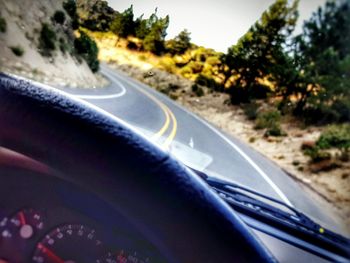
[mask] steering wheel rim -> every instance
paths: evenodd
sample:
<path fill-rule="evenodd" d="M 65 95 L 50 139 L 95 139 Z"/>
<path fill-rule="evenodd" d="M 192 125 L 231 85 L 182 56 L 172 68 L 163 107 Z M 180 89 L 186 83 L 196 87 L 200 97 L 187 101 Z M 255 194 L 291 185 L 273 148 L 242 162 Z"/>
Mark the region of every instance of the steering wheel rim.
<path fill-rule="evenodd" d="M 100 112 L 94 111 L 79 100 L 72 98 L 41 84 L 29 82 L 1 74 L 0 79 L 0 146 L 15 150 L 43 163 L 60 172 L 67 180 L 84 187 L 111 203 L 122 213 L 133 222 L 162 253 L 170 262 L 274 262 L 272 255 L 228 205 L 223 202 L 201 179 L 175 160 L 121 123 Z"/>

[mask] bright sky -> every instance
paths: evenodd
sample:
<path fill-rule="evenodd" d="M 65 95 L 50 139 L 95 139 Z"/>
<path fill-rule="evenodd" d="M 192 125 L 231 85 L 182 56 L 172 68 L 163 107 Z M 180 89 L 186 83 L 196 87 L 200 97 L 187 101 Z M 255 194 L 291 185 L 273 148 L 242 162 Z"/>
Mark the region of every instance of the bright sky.
<path fill-rule="evenodd" d="M 163 17 L 169 13 L 170 19 L 170 24 L 168 30 L 168 39 L 174 37 L 186 27 L 191 33 L 191 38 L 193 43 L 221 51 L 226 52 L 228 47 L 236 43 L 239 38 L 244 34 L 255 21 L 259 19 L 263 11 L 267 9 L 275 0 L 176 0 L 144 0 L 140 1 L 130 0 L 108 0 L 111 7 L 118 11 L 123 11 L 133 3 L 134 13 L 137 17 L 142 14 L 148 18 L 151 13 L 153 13 L 155 8 L 158 7 L 158 14 Z M 309 18 L 319 5 L 323 5 L 327 0 L 300 0 L 299 7 L 299 18 L 296 33 L 301 32 L 302 21 Z"/>

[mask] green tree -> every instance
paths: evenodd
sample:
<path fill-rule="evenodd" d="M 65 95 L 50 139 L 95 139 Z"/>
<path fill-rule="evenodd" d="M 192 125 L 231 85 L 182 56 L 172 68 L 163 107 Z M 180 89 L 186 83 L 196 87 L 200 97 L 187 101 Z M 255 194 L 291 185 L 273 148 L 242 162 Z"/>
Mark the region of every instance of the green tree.
<path fill-rule="evenodd" d="M 179 33 L 175 38 L 170 40 L 166 43 L 166 47 L 169 53 L 173 55 L 181 55 L 185 53 L 191 46 L 191 42 L 190 33 L 187 29 L 185 29 Z"/>
<path fill-rule="evenodd" d="M 75 39 L 74 42 L 74 46 L 77 53 L 78 54 L 84 58 L 90 68 L 93 72 L 97 72 L 99 69 L 98 52 L 98 48 L 94 40 L 91 39 L 87 34 L 82 31 L 80 31 L 80 37 Z"/>
<path fill-rule="evenodd" d="M 135 33 L 134 15 L 133 12 L 133 5 L 130 6 L 130 7 L 123 12 L 116 15 L 116 16 L 112 23 L 111 22 L 110 30 L 118 36 L 124 38 L 128 37 L 130 35 L 134 35 Z"/>
<path fill-rule="evenodd" d="M 135 20 L 135 36 L 140 39 L 143 40 L 150 32 L 150 27 L 149 19 L 143 19 L 143 15 L 140 16 L 140 17 Z"/>
<path fill-rule="evenodd" d="M 166 30 L 167 30 L 169 23 L 169 18 L 168 14 L 165 18 L 158 18 L 155 13 L 154 15 L 150 17 L 150 22 L 149 20 L 150 25 L 151 25 L 149 34 L 145 37 L 143 43 L 144 49 L 158 55 L 162 54 L 165 50 L 165 38 L 167 34 Z"/>
<path fill-rule="evenodd" d="M 297 114 L 303 114 L 305 111 L 313 113 L 314 117 L 324 116 L 324 122 L 335 121 L 350 121 L 350 48 L 350 0 L 342 1 L 328 1 L 324 7 L 318 9 L 309 20 L 304 23 L 302 34 L 296 37 L 296 41 L 295 59 L 298 63 L 297 66 L 300 73 L 299 88 L 299 99 L 296 111 Z"/>
<path fill-rule="evenodd" d="M 273 81 L 276 81 L 275 68 L 274 66 L 280 62 L 287 59 L 285 55 L 286 43 L 291 34 L 294 29 L 298 15 L 297 8 L 298 4 L 297 0 L 288 6 L 288 0 L 276 0 L 262 15 L 260 19 L 254 24 L 242 38 L 240 38 L 237 44 L 229 48 L 227 53 L 221 57 L 222 63 L 222 72 L 224 76 L 223 84 L 229 87 L 232 103 L 248 102 L 253 97 L 262 97 L 266 95 L 268 88 L 260 83 L 262 79 L 268 77 Z M 228 83 L 230 79 L 232 83 Z"/>

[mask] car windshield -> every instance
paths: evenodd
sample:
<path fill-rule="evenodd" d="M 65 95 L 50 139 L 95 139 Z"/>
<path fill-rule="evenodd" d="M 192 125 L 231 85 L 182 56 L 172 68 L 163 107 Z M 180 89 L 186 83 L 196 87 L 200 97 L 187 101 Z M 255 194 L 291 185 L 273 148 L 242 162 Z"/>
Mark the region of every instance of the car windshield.
<path fill-rule="evenodd" d="M 191 1 L 162 1 L 70 0 L 56 1 L 34 0 L 0 0 L 0 72 L 40 83 L 90 105 L 93 109 L 103 111 L 132 129 L 188 167 L 214 178 L 241 185 L 279 201 L 302 212 L 317 222 L 338 233 L 350 236 L 350 66 L 350 0 L 309 0 Z"/>

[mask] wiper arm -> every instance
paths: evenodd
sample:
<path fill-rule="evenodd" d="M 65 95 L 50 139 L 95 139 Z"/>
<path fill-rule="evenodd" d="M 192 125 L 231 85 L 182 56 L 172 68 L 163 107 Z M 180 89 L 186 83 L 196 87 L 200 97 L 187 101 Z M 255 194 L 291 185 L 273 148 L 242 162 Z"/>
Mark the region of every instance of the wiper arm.
<path fill-rule="evenodd" d="M 224 199 L 232 208 L 241 213 L 252 217 L 273 227 L 288 233 L 292 236 L 311 243 L 340 256 L 346 258 L 350 258 L 350 240 L 323 227 L 301 212 L 279 200 L 265 195 L 253 190 L 235 183 L 227 182 L 223 180 L 209 176 L 201 172 L 194 171 L 205 180 L 212 189 L 218 193 L 220 197 Z M 324 254 L 317 251 L 309 247 L 303 248 L 311 252 L 327 258 Z M 327 259 L 334 259 L 331 256 Z M 277 204 L 281 208 L 276 207 Z M 245 222 L 249 225 L 249 222 Z"/>
<path fill-rule="evenodd" d="M 286 221 L 291 224 L 319 233 L 323 234 L 326 230 L 307 216 L 301 212 L 281 201 L 258 192 L 251 189 L 247 187 L 242 186 L 238 184 L 224 181 L 216 178 L 208 177 L 204 180 L 230 204 L 233 202 L 236 204 L 240 204 L 258 212 L 273 216 L 277 219 Z M 294 213 L 294 214 L 285 211 L 267 203 L 253 197 L 254 196 L 261 198 L 284 207 Z"/>

